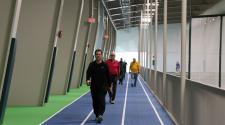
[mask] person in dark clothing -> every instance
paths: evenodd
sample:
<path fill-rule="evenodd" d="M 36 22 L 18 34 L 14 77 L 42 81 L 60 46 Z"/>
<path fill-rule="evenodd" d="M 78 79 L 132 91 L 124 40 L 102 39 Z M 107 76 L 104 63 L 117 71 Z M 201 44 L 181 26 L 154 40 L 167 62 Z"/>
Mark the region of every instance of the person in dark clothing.
<path fill-rule="evenodd" d="M 125 74 L 127 70 L 126 71 L 127 63 L 128 62 L 124 61 L 124 65 L 125 63 L 124 68 Z"/>
<path fill-rule="evenodd" d="M 105 111 L 105 97 L 107 92 L 107 88 L 108 88 L 110 84 L 110 80 L 109 71 L 108 67 L 106 63 L 102 61 L 102 50 L 98 49 L 95 52 L 95 56 L 96 60 L 90 63 L 87 70 L 86 75 L 87 85 L 90 85 L 91 94 L 92 98 L 94 113 L 96 116 L 96 122 L 100 124 L 103 119 L 103 117 L 102 117 Z"/>
<path fill-rule="evenodd" d="M 119 61 L 120 65 L 120 73 L 119 84 L 123 85 L 121 84 L 123 84 L 123 80 L 125 76 L 126 70 L 126 66 L 125 61 L 124 63 L 122 58 L 120 58 L 120 63 Z"/>

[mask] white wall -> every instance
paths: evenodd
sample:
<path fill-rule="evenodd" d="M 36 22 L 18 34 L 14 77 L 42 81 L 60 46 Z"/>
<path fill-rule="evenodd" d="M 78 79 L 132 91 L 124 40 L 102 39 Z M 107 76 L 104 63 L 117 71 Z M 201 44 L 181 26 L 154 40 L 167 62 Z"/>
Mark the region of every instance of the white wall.
<path fill-rule="evenodd" d="M 225 0 L 220 0 L 219 2 L 207 10 L 203 13 L 201 14 L 203 15 L 207 15 L 220 14 L 224 14 L 225 13 L 225 9 L 224 4 L 225 6 Z"/>
<path fill-rule="evenodd" d="M 129 71 L 129 67 L 130 63 L 133 59 L 133 58 L 137 58 L 135 59 L 138 60 L 138 47 L 139 35 L 139 31 L 138 27 L 134 27 L 136 28 L 131 28 L 128 30 L 129 29 L 123 30 L 117 30 L 116 51 L 116 59 L 119 60 L 122 58 L 127 62 L 127 71 Z"/>
<path fill-rule="evenodd" d="M 138 46 L 139 36 L 139 32 L 138 27 L 134 27 L 136 28 L 132 28 L 124 30 L 117 30 L 117 36 L 116 51 L 119 52 L 138 52 Z"/>
<path fill-rule="evenodd" d="M 138 52 L 116 52 L 116 60 L 120 61 L 120 57 L 121 59 L 122 57 L 123 61 L 127 62 L 127 73 L 129 70 L 130 63 L 133 61 L 133 58 L 137 58 L 135 59 L 138 60 Z"/>
<path fill-rule="evenodd" d="M 118 30 L 117 33 L 117 44 L 116 51 L 120 54 L 124 56 L 126 55 L 125 59 L 126 58 L 129 58 L 129 60 L 132 60 L 133 56 L 129 55 L 132 53 L 137 56 L 134 56 L 134 58 L 138 59 L 138 54 L 134 54 L 138 52 L 139 31 L 138 28 L 138 27 L 134 28 L 129 29 L 131 30 Z M 167 69 L 168 72 L 175 72 L 175 66 L 177 61 L 181 62 L 180 61 L 181 49 L 181 24 L 177 23 L 178 24 L 168 24 L 168 46 Z M 159 25 L 158 29 L 158 33 L 157 52 L 157 57 L 158 65 L 157 69 L 160 71 L 163 71 L 163 25 Z M 187 45 L 189 41 L 188 42 L 188 37 L 187 38 Z M 187 35 L 188 35 L 188 28 L 187 30 Z M 188 54 L 188 50 L 187 48 L 187 52 Z"/>

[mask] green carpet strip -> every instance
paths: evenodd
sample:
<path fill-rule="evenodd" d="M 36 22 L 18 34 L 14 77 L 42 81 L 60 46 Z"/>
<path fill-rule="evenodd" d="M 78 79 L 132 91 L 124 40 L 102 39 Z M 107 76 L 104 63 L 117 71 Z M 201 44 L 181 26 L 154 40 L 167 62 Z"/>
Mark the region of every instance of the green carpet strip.
<path fill-rule="evenodd" d="M 67 95 L 62 95 L 50 96 L 49 101 L 48 103 L 41 107 L 7 107 L 5 116 L 4 120 L 3 125 L 37 125 L 51 116 L 59 110 L 73 101 L 78 98 L 82 95 L 88 91 L 89 91 L 89 87 L 86 86 L 86 85 L 79 88 L 71 90 L 70 91 Z"/>

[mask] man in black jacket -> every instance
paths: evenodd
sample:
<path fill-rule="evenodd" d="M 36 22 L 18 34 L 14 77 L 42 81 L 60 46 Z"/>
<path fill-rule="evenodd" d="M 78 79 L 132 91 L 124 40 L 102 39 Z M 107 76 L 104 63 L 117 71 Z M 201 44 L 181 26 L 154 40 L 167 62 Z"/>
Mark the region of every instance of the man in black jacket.
<path fill-rule="evenodd" d="M 108 67 L 106 63 L 102 61 L 102 50 L 98 49 L 96 50 L 95 51 L 95 56 L 96 60 L 90 63 L 86 74 L 87 85 L 90 85 L 91 93 L 92 97 L 93 105 L 94 112 L 96 116 L 96 122 L 100 124 L 103 119 L 103 117 L 102 117 L 105 110 L 105 98 L 107 91 L 107 86 L 108 88 L 110 84 L 109 71 Z"/>

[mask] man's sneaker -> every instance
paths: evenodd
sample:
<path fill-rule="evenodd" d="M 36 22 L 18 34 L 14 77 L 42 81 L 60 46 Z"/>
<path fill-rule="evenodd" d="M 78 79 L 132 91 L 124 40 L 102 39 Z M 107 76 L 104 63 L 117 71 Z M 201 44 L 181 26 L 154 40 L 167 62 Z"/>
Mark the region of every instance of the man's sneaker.
<path fill-rule="evenodd" d="M 100 114 L 96 119 L 97 124 L 98 123 L 101 123 L 103 119 L 103 118 Z"/>
<path fill-rule="evenodd" d="M 111 100 L 111 104 L 115 104 L 115 100 Z"/>
<path fill-rule="evenodd" d="M 112 101 L 111 97 L 110 99 L 109 97 L 109 103 L 113 102 Z"/>

